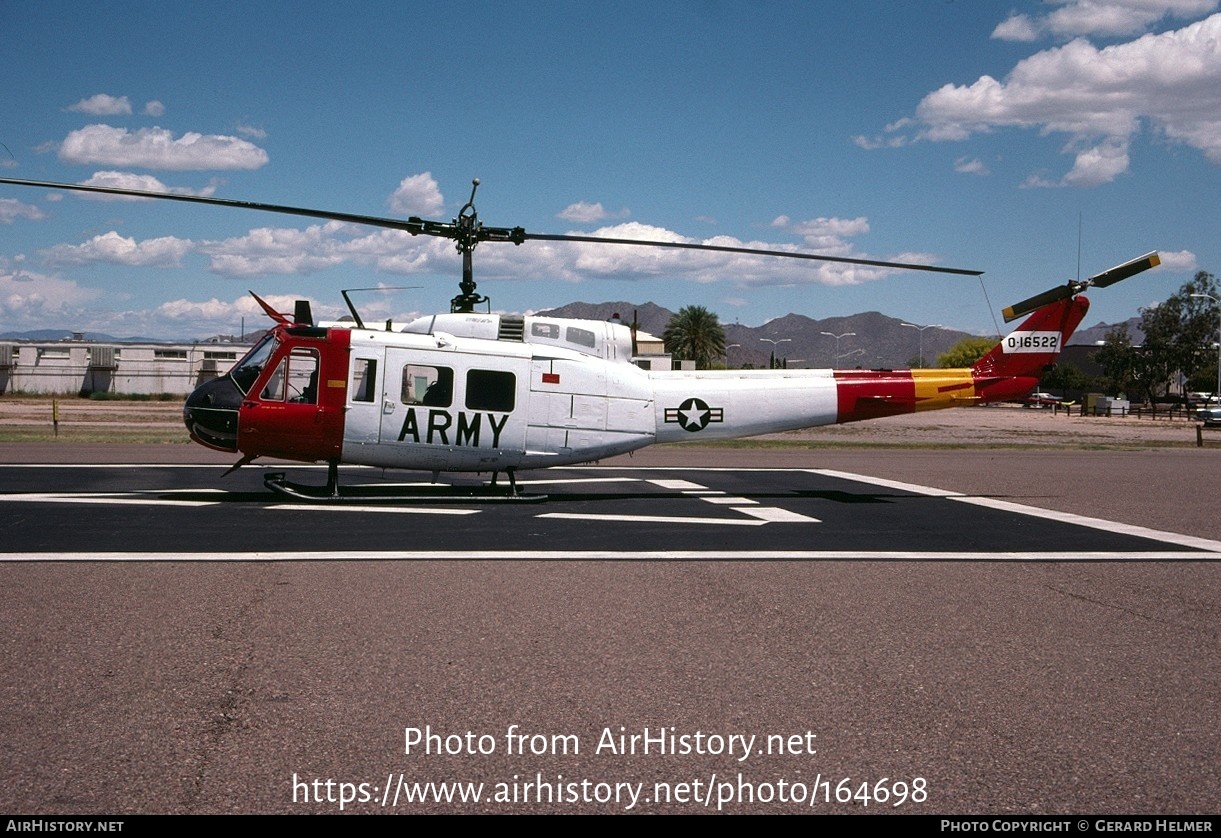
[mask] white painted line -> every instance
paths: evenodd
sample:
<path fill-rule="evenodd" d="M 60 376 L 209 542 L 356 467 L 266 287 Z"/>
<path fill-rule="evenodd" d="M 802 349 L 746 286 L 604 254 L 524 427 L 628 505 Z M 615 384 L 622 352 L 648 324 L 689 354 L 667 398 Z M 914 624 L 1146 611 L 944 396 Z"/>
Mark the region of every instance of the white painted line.
<path fill-rule="evenodd" d="M 408 507 L 369 505 L 323 504 L 297 503 L 299 504 L 275 504 L 265 507 L 266 509 L 320 512 L 398 513 L 403 514 L 456 515 L 467 515 L 476 514 L 481 511 L 477 509 L 461 509 L 434 507 Z"/>
<path fill-rule="evenodd" d="M 706 502 L 721 505 L 729 505 L 738 506 L 756 504 L 757 501 L 741 497 L 737 497 L 721 495 L 722 496 L 703 496 L 699 498 Z"/>
<path fill-rule="evenodd" d="M 702 526 L 715 525 L 742 526 L 759 526 L 768 522 L 760 520 L 727 519 L 700 517 L 660 516 L 613 514 L 547 513 L 543 513 L 535 517 L 542 518 L 572 520 L 653 523 L 693 524 Z"/>
<path fill-rule="evenodd" d="M 742 507 L 734 510 L 744 514 L 752 516 L 771 523 L 820 523 L 820 519 L 809 517 L 786 509 L 770 507 Z"/>
<path fill-rule="evenodd" d="M 959 492 L 955 492 L 834 470 L 810 469 L 812 473 L 929 496 L 942 497 L 979 506 L 1096 529 L 1190 547 L 1210 552 L 1221 553 L 1221 542 L 1214 540 L 1162 531 L 1095 518 L 995 499 L 968 495 Z"/>
<path fill-rule="evenodd" d="M 1217 553 L 1188 551 L 1112 552 L 926 552 L 906 551 L 884 552 L 840 551 L 544 551 L 477 550 L 473 551 L 281 551 L 226 553 L 120 552 L 0 553 L 0 563 L 77 562 L 230 562 L 317 561 L 603 561 L 611 560 L 628 561 L 796 561 L 851 562 L 874 561 L 934 562 L 1056 562 L 1079 563 L 1106 562 L 1221 562 Z"/>
<path fill-rule="evenodd" d="M 922 495 L 938 497 L 959 497 L 962 493 L 890 480 L 829 469 L 803 469 L 802 471 L 818 474 L 830 477 L 913 493 Z"/>
<path fill-rule="evenodd" d="M 1221 553 L 1221 541 L 1214 540 L 1162 531 L 1100 519 L 989 498 L 966 496 L 959 496 L 950 499 L 979 506 L 1067 523 L 1079 526 L 1180 545 L 1213 552 Z"/>
<path fill-rule="evenodd" d="M 188 501 L 136 495 L 122 496 L 97 493 L 59 494 L 26 493 L 22 494 L 0 494 L 0 501 L 39 503 L 62 503 L 75 504 L 160 506 L 183 507 L 202 507 L 219 505 L 220 501 Z M 444 515 L 469 515 L 479 513 L 480 509 L 458 509 L 450 507 L 405 507 L 368 505 L 284 504 L 268 504 L 264 509 L 287 510 L 362 512 Z M 196 490 L 173 490 L 179 492 Z"/>
<path fill-rule="evenodd" d="M 189 501 L 134 497 L 121 497 L 91 494 L 74 494 L 70 495 L 35 493 L 23 493 L 21 494 L 0 494 L 0 501 L 34 503 L 51 503 L 162 506 L 193 507 L 214 506 L 220 503 L 215 501 Z"/>
<path fill-rule="evenodd" d="M 685 480 L 671 479 L 651 479 L 646 481 L 664 489 L 686 491 L 706 491 L 708 487 Z"/>

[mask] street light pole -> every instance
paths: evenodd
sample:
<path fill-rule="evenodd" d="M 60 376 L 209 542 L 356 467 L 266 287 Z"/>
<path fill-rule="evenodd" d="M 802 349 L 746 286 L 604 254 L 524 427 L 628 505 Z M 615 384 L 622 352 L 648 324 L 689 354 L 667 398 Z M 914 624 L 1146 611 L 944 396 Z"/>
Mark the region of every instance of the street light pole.
<path fill-rule="evenodd" d="M 1217 387 L 1214 394 L 1221 401 L 1221 301 L 1209 294 L 1204 294 L 1194 293 L 1189 296 L 1208 299 L 1218 306 L 1218 362 Z"/>
<path fill-rule="evenodd" d="M 776 351 L 779 343 L 787 342 L 791 342 L 791 339 L 783 339 L 775 340 L 767 338 L 760 338 L 760 342 L 767 342 L 772 344 L 772 357 L 768 368 L 775 368 L 775 363 Z"/>
<path fill-rule="evenodd" d="M 829 332 L 824 331 L 819 333 L 831 337 L 835 340 L 835 356 L 833 362 L 833 366 L 838 363 L 840 358 L 839 349 L 839 342 L 841 338 L 849 336 L 855 336 L 856 333 L 850 332 L 837 335 Z"/>
<path fill-rule="evenodd" d="M 923 369 L 923 331 L 930 328 L 941 328 L 941 324 L 931 324 L 923 326 L 919 326 L 914 324 L 903 322 L 901 326 L 914 328 L 918 330 L 919 334 L 919 367 Z"/>
<path fill-rule="evenodd" d="M 728 359 L 728 350 L 731 348 L 740 348 L 740 344 L 735 343 L 729 344 L 724 347 L 725 370 L 729 370 Z"/>

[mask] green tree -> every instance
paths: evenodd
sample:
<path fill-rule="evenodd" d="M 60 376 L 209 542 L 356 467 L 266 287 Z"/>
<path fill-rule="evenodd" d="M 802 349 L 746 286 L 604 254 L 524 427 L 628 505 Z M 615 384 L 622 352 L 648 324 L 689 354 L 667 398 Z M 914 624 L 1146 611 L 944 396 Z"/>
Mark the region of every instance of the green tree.
<path fill-rule="evenodd" d="M 1139 349 L 1132 346 L 1130 335 L 1126 324 L 1112 326 L 1103 342 L 1103 346 L 1091 354 L 1092 359 L 1103 368 L 1102 388 L 1111 395 L 1134 393 L 1139 391 L 1137 384 L 1141 359 Z"/>
<path fill-rule="evenodd" d="M 1179 372 L 1189 381 L 1197 378 L 1204 368 L 1213 368 L 1216 353 L 1211 350 L 1217 327 L 1216 306 L 1206 297 L 1219 298 L 1219 293 L 1214 277 L 1209 273 L 1200 271 L 1164 302 L 1141 310 L 1141 326 L 1145 334 L 1144 351 L 1150 358 L 1150 374 L 1161 378 L 1151 383 L 1151 391 L 1168 393 Z"/>
<path fill-rule="evenodd" d="M 1069 393 L 1079 393 L 1083 392 L 1092 386 L 1091 379 L 1081 369 L 1074 365 L 1062 362 L 1058 362 L 1051 371 L 1042 378 L 1040 386 L 1050 389 L 1059 390 L 1067 397 Z"/>
<path fill-rule="evenodd" d="M 1141 309 L 1141 329 L 1145 335 L 1143 346 L 1133 347 L 1125 326 L 1114 328 L 1094 358 L 1106 371 L 1106 382 L 1111 392 L 1123 392 L 1149 402 L 1167 396 L 1181 374 L 1188 382 L 1199 381 L 1204 373 L 1215 370 L 1212 338 L 1216 330 L 1216 308 L 1204 295 L 1218 298 L 1217 284 L 1211 274 L 1200 272 L 1164 302 Z"/>
<path fill-rule="evenodd" d="M 694 360 L 699 369 L 709 369 L 714 358 L 725 356 L 725 334 L 716 314 L 701 306 L 686 306 L 671 318 L 663 333 L 663 342 L 675 360 Z"/>
<path fill-rule="evenodd" d="M 970 367 L 991 350 L 996 344 L 996 339 L 989 337 L 968 337 L 960 340 L 944 353 L 940 354 L 937 359 L 937 366 L 941 368 L 959 368 Z"/>

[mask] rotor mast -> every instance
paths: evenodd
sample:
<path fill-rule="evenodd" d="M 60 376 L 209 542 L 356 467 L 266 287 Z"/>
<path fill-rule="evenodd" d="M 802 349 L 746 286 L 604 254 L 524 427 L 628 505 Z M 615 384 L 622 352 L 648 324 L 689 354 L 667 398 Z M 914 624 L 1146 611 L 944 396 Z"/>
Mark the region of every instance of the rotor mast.
<path fill-rule="evenodd" d="M 477 212 L 473 202 L 480 181 L 476 177 L 472 182 L 472 192 L 469 200 L 461 209 L 454 221 L 454 237 L 457 249 L 462 255 L 462 278 L 460 282 L 460 293 L 451 300 L 451 313 L 472 313 L 475 306 L 488 302 L 488 297 L 476 293 L 476 283 L 473 278 L 473 251 L 479 241 L 478 232 L 483 226 L 477 219 Z"/>
<path fill-rule="evenodd" d="M 476 292 L 476 283 L 473 277 L 473 250 L 479 242 L 487 240 L 509 242 L 519 246 L 526 240 L 527 234 L 523 227 L 506 228 L 500 227 L 487 228 L 479 221 L 474 202 L 475 194 L 480 182 L 478 178 L 473 178 L 471 197 L 450 225 L 438 225 L 439 229 L 435 231 L 427 227 L 420 232 L 454 238 L 457 250 L 462 254 L 462 278 L 460 282 L 460 294 L 451 299 L 451 313 L 472 313 L 475 307 L 489 302 L 489 298 Z"/>

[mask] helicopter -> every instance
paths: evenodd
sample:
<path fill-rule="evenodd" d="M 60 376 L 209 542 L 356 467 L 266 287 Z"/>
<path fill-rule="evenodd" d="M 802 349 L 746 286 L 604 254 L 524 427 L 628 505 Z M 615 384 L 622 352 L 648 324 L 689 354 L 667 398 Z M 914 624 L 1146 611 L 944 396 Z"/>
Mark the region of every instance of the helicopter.
<path fill-rule="evenodd" d="M 338 483 L 340 463 L 432 472 L 434 483 L 442 472 L 467 472 L 508 476 L 507 498 L 525 498 L 515 479 L 518 471 L 593 462 L 658 443 L 721 440 L 1020 398 L 1035 388 L 1088 311 L 1087 287 L 1103 288 L 1160 264 L 1156 250 L 1084 280 L 1070 281 L 1003 310 L 1006 321 L 1027 318 L 971 367 L 954 369 L 651 371 L 635 365 L 636 329 L 621 322 L 494 313 L 473 279 L 473 251 L 482 242 L 560 241 L 717 251 L 977 276 L 981 271 L 927 265 L 721 245 L 528 232 L 520 227 L 486 227 L 479 221 L 474 201 L 480 180 L 474 179 L 470 198 L 451 222 L 388 218 L 220 198 L 88 185 L 0 178 L 0 183 L 234 207 L 375 226 L 452 239 L 462 256 L 462 279 L 449 311 L 382 328 L 367 327 L 346 291 L 342 292 L 352 320 L 315 323 L 308 302 L 299 300 L 290 316 L 251 293 L 275 325 L 226 373 L 201 384 L 186 399 L 182 416 L 193 442 L 240 456 L 230 472 L 261 457 L 328 465 L 326 487 L 294 485 L 275 473 L 264 478 L 269 489 L 309 500 L 340 500 L 353 494 Z"/>

